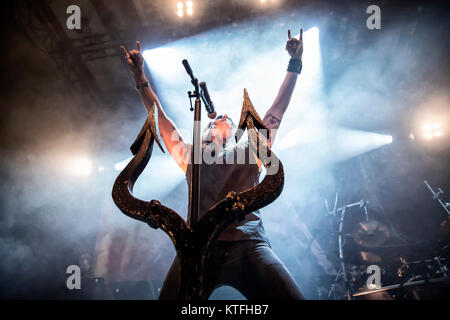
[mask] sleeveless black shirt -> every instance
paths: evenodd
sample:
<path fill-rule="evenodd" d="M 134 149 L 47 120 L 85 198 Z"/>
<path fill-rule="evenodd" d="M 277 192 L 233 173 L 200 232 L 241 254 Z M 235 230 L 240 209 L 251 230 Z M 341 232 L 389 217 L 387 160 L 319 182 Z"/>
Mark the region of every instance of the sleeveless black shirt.
<path fill-rule="evenodd" d="M 229 191 L 241 192 L 253 187 L 259 183 L 259 170 L 252 152 L 250 150 L 248 143 L 237 146 L 218 155 L 214 155 L 214 151 L 210 152 L 205 148 L 203 153 L 213 155 L 209 157 L 205 156 L 200 165 L 200 190 L 199 219 L 216 203 L 224 198 Z M 219 237 L 217 241 L 259 240 L 269 242 L 265 233 L 259 210 L 248 214 L 243 221 L 236 221 L 226 228 Z M 189 192 L 189 203 L 191 198 L 191 179 L 192 165 L 189 163 L 186 172 L 186 176 Z M 190 221 L 190 202 L 188 208 L 188 221 Z"/>

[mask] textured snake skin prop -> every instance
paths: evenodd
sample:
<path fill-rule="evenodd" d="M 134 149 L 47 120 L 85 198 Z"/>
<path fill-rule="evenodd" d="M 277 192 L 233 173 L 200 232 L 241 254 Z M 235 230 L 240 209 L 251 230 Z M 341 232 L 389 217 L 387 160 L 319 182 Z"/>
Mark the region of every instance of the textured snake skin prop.
<path fill-rule="evenodd" d="M 266 139 L 259 131 L 263 129 L 267 129 L 255 110 L 249 98 L 247 91 L 244 88 L 244 100 L 237 134 L 236 141 L 240 140 L 243 130 L 247 129 L 250 146 L 264 166 L 268 169 L 271 165 L 271 161 L 278 161 L 278 170 L 273 174 L 266 174 L 262 182 L 254 187 L 239 193 L 229 192 L 226 197 L 212 206 L 204 216 L 193 226 L 189 226 L 181 216 L 156 200 L 144 201 L 133 196 L 133 188 L 136 181 L 150 160 L 155 139 L 160 149 L 164 152 L 156 132 L 155 115 L 155 104 L 152 108 L 144 125 L 135 141 L 130 148 L 134 157 L 123 170 L 116 179 L 112 191 L 112 196 L 115 203 L 120 210 L 129 217 L 145 222 L 151 227 L 156 229 L 160 228 L 169 236 L 175 247 L 180 266 L 180 300 L 198 300 L 205 299 L 203 287 L 204 263 L 212 247 L 223 230 L 236 220 L 243 220 L 245 215 L 270 204 L 281 194 L 284 184 L 284 173 L 282 164 L 276 156 L 268 147 Z"/>

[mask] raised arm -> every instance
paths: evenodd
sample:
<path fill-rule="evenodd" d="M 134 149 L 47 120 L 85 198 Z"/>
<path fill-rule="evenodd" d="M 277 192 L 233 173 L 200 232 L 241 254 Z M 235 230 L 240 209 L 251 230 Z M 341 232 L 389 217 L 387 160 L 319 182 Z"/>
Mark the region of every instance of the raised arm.
<path fill-rule="evenodd" d="M 300 74 L 301 68 L 301 61 L 303 50 L 302 33 L 302 29 L 300 29 L 300 36 L 298 41 L 296 38 L 291 37 L 291 33 L 288 29 L 288 40 L 286 44 L 286 49 L 291 58 L 286 76 L 272 105 L 266 113 L 263 119 L 264 123 L 268 127 L 270 135 L 269 146 L 273 145 L 277 130 L 279 127 L 284 114 L 287 108 L 294 90 L 298 75 Z"/>
<path fill-rule="evenodd" d="M 173 158 L 183 171 L 185 174 L 187 169 L 187 163 L 190 153 L 190 145 L 185 143 L 184 142 L 174 122 L 167 116 L 156 95 L 150 86 L 145 76 L 143 67 L 144 59 L 141 53 L 141 45 L 139 41 L 136 41 L 137 50 L 132 50 L 128 52 L 122 45 L 121 47 L 127 60 L 138 90 L 141 99 L 148 113 L 155 102 L 158 112 L 158 116 L 157 114 L 159 131 L 167 149 Z"/>

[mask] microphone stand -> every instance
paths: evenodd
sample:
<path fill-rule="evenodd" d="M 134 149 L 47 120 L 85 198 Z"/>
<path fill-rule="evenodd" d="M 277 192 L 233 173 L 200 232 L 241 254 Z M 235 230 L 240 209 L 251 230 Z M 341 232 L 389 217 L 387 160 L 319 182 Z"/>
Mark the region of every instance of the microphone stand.
<path fill-rule="evenodd" d="M 193 141 L 192 145 L 191 158 L 192 163 L 191 188 L 190 217 L 189 223 L 191 227 L 197 223 L 199 212 L 200 188 L 200 172 L 201 150 L 200 132 L 201 128 L 201 92 L 200 94 L 198 79 L 194 77 L 191 69 L 186 59 L 182 61 L 191 79 L 191 82 L 194 87 L 194 92 L 188 91 L 188 95 L 190 103 L 190 111 L 194 111 Z M 192 98 L 195 98 L 195 108 L 192 107 Z"/>
<path fill-rule="evenodd" d="M 212 103 L 205 82 L 198 82 L 198 79 L 194 77 L 193 72 L 187 60 L 185 58 L 182 63 L 191 79 L 191 82 L 194 87 L 194 92 L 188 91 L 188 95 L 190 103 L 190 111 L 194 111 L 193 141 L 192 145 L 191 162 L 193 158 L 192 166 L 191 185 L 190 219 L 189 223 L 191 227 L 197 223 L 199 212 L 200 190 L 200 164 L 202 160 L 201 135 L 201 100 L 203 100 L 209 116 L 213 115 L 215 117 L 214 105 Z M 195 98 L 195 108 L 192 107 L 192 98 Z"/>

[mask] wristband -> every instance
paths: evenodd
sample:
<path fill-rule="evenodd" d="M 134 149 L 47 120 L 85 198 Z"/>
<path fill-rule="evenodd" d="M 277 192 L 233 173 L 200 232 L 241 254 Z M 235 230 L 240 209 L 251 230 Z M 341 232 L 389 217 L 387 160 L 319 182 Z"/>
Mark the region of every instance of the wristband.
<path fill-rule="evenodd" d="M 298 74 L 300 74 L 302 69 L 302 60 L 298 58 L 291 58 L 289 61 L 288 67 L 287 70 L 289 72 L 294 72 Z"/>

